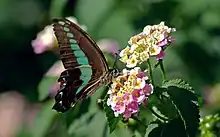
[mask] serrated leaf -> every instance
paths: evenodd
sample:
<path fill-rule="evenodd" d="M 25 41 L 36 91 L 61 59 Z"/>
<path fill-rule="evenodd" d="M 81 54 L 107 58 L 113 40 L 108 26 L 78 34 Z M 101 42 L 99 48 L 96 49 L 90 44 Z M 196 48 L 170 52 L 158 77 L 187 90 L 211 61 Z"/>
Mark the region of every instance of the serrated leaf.
<path fill-rule="evenodd" d="M 56 83 L 57 79 L 59 78 L 57 77 L 53 77 L 45 76 L 40 82 L 38 86 L 39 100 L 41 101 L 45 99 L 49 94 L 49 87 Z"/>
<path fill-rule="evenodd" d="M 185 81 L 181 79 L 171 79 L 173 80 L 166 81 L 164 82 L 162 87 L 166 88 L 172 86 L 173 86 L 184 89 L 188 90 L 194 93 L 194 89 Z"/>
<path fill-rule="evenodd" d="M 188 84 L 184 85 L 183 83 L 185 82 L 179 82 L 181 83 L 180 85 L 176 84 L 176 86 L 167 86 L 167 92 L 175 107 L 178 112 L 179 116 L 182 121 L 182 125 L 184 126 L 185 134 L 185 136 L 190 137 L 195 137 L 196 134 L 198 130 L 199 124 L 199 119 L 200 117 L 199 112 L 198 99 Z M 186 89 L 191 89 L 189 90 Z"/>
<path fill-rule="evenodd" d="M 115 117 L 114 113 L 107 104 L 108 95 L 107 94 L 104 100 L 104 103 L 103 104 L 104 110 L 106 114 L 107 119 L 109 128 L 110 128 L 110 133 L 112 133 L 115 129 L 118 123 L 121 119 L 120 117 Z"/>
<path fill-rule="evenodd" d="M 56 112 L 51 109 L 51 105 L 52 106 L 54 102 L 53 101 L 49 101 L 47 102 L 46 102 L 41 110 L 38 114 L 36 120 L 35 118 L 34 126 L 31 131 L 32 135 L 32 137 L 44 137 L 44 136 L 47 132 L 47 131 L 49 128 L 52 122 L 54 117 L 56 116 L 57 112 Z"/>

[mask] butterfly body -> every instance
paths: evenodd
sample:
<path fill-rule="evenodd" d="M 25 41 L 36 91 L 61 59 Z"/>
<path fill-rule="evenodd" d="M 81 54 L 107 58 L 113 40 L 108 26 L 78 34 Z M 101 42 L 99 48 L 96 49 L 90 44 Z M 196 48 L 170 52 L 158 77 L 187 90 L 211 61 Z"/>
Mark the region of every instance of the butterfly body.
<path fill-rule="evenodd" d="M 118 75 L 118 71 L 115 69 L 109 69 L 107 63 L 103 54 L 97 45 L 88 35 L 88 34 L 75 24 L 67 19 L 54 19 L 53 29 L 58 42 L 60 53 L 60 57 L 66 70 L 62 72 L 58 81 L 61 85 L 59 90 L 55 98 L 55 104 L 52 108 L 60 112 L 64 112 L 68 110 L 73 106 L 80 100 L 89 97 L 93 93 L 102 85 L 107 85 L 111 82 L 112 78 L 116 77 Z"/>

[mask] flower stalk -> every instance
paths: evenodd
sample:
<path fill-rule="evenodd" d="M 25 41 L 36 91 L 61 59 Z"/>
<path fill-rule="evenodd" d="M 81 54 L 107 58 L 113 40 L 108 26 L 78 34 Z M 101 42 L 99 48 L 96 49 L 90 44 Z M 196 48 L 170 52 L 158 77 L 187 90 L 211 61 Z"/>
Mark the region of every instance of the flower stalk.
<path fill-rule="evenodd" d="M 159 60 L 160 69 L 163 77 L 163 80 L 166 81 L 166 73 L 164 68 L 163 61 L 161 60 Z"/>
<path fill-rule="evenodd" d="M 155 86 L 153 75 L 153 73 L 150 61 L 149 59 L 147 62 L 150 75 L 152 85 Z"/>

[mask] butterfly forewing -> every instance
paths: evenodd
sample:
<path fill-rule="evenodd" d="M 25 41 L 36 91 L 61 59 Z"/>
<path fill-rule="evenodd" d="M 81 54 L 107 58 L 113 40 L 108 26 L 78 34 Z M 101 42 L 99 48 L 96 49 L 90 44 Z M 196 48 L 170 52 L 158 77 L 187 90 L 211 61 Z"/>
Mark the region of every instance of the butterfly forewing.
<path fill-rule="evenodd" d="M 53 20 L 54 24 L 54 31 L 57 38 L 60 49 L 60 53 L 61 59 L 65 59 L 68 58 L 68 60 L 63 60 L 64 67 L 67 69 L 71 68 L 70 66 L 74 67 L 80 65 L 86 65 L 87 61 L 83 59 L 84 54 L 88 59 L 89 64 L 94 68 L 104 72 L 108 71 L 108 68 L 107 63 L 103 54 L 95 42 L 89 37 L 87 33 L 78 26 L 72 22 L 66 19 L 55 19 Z M 75 65 L 74 62 L 78 62 Z M 68 65 L 69 63 L 73 65 Z M 70 57 L 72 58 L 70 60 L 69 56 Z"/>

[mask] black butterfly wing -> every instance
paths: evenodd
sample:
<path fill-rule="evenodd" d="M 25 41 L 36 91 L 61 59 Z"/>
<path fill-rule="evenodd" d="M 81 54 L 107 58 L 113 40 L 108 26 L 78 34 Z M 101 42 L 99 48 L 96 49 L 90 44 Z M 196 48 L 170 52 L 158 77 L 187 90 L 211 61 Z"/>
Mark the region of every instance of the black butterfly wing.
<path fill-rule="evenodd" d="M 62 72 L 60 78 L 57 80 L 61 83 L 60 88 L 56 96 L 55 97 L 55 101 L 56 101 L 53 107 L 53 109 L 54 109 L 60 112 L 64 112 L 68 110 L 76 104 L 81 99 L 88 97 L 88 94 L 91 95 L 91 93 L 95 92 L 95 90 L 102 84 L 98 81 L 100 80 L 95 80 L 88 83 L 80 92 L 75 92 L 79 89 L 83 82 L 80 78 L 81 73 L 79 69 L 75 68 L 77 69 L 64 70 L 66 71 Z"/>
<path fill-rule="evenodd" d="M 55 102 L 54 109 L 63 112 L 67 110 L 81 99 L 94 92 L 100 85 L 100 78 L 104 75 L 109 71 L 107 63 L 103 54 L 97 45 L 88 35 L 88 34 L 75 24 L 67 19 L 53 19 L 53 29 L 55 33 L 56 39 L 57 37 L 60 52 L 60 56 L 66 71 L 63 72 L 60 77 L 61 87 L 55 98 L 56 104 Z"/>
<path fill-rule="evenodd" d="M 104 56 L 102 52 L 95 42 L 95 41 L 90 38 L 88 34 L 77 25 L 74 23 L 66 19 L 54 19 L 53 22 L 53 29 L 55 33 L 56 39 L 57 37 L 59 47 L 60 49 L 60 53 L 61 59 L 66 69 L 70 69 L 80 65 L 86 65 L 77 61 L 77 57 L 78 58 L 74 52 L 74 51 L 81 50 L 85 53 L 86 56 L 89 60 L 89 65 L 90 65 L 94 68 L 96 68 L 103 71 L 108 71 L 108 66 Z M 81 48 L 74 47 L 74 45 L 77 45 Z"/>

